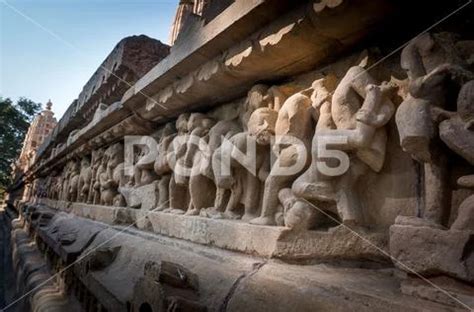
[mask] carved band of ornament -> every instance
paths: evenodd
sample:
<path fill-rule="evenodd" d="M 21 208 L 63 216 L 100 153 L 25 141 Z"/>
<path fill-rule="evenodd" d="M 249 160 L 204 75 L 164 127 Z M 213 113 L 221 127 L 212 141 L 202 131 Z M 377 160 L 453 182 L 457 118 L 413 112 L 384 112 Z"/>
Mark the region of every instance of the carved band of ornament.
<path fill-rule="evenodd" d="M 194 72 L 191 73 L 180 79 L 173 84 L 174 90 L 179 94 L 184 94 L 187 90 L 191 88 L 191 87 L 194 83 Z"/>
<path fill-rule="evenodd" d="M 276 32 L 274 26 L 269 27 L 257 33 L 253 37 L 254 39 L 247 40 L 240 44 L 228 50 L 216 58 L 203 64 L 200 68 L 181 79 L 167 86 L 151 98 L 146 100 L 145 109 L 149 112 L 161 106 L 162 108 L 174 95 L 184 95 L 192 89 L 196 82 L 205 82 L 210 81 L 215 78 L 218 74 L 223 73 L 228 69 L 236 68 L 241 65 L 244 60 L 252 55 L 255 51 L 264 52 L 265 47 L 277 45 L 287 36 L 296 29 L 296 28 L 305 18 L 299 18 L 298 20 L 283 26 Z M 340 4 L 343 1 L 331 1 L 327 0 L 325 5 L 332 8 Z"/>
<path fill-rule="evenodd" d="M 242 44 L 235 48 L 231 48 L 228 52 L 228 56 L 226 58 L 224 62 L 225 66 L 230 67 L 236 67 L 241 64 L 242 60 L 250 56 L 253 51 L 253 45 L 254 45 L 253 41 L 249 40 L 250 41 L 246 41 Z"/>
<path fill-rule="evenodd" d="M 161 105 L 158 104 L 163 104 L 167 102 L 172 96 L 174 91 L 171 85 L 169 85 L 163 89 L 150 99 L 147 99 L 146 110 L 150 111 Z"/>
<path fill-rule="evenodd" d="M 278 32 L 268 35 L 258 41 L 261 48 L 261 51 L 264 51 L 266 46 L 271 45 L 269 46 L 273 46 L 277 44 L 282 40 L 284 36 L 290 33 L 295 27 L 298 24 L 303 20 L 299 18 L 299 20 L 295 22 L 285 26 L 281 28 Z"/>
<path fill-rule="evenodd" d="M 313 6 L 313 10 L 318 13 L 322 11 L 327 7 L 332 9 L 340 5 L 343 1 L 344 0 L 321 0 L 319 1 L 314 3 Z"/>
<path fill-rule="evenodd" d="M 221 64 L 220 56 L 218 59 L 214 59 L 206 63 L 199 68 L 196 75 L 198 81 L 206 81 L 210 80 L 212 76 L 213 76 L 220 71 L 222 67 L 222 62 Z"/>

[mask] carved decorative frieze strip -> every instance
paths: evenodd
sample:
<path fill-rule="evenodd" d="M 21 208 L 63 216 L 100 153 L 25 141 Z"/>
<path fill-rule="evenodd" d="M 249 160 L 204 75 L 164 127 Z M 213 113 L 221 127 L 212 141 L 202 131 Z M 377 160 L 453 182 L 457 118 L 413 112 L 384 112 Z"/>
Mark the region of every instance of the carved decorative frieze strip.
<path fill-rule="evenodd" d="M 202 65 L 197 69 L 188 73 L 182 78 L 164 87 L 154 96 L 145 100 L 138 104 L 127 95 L 123 99 L 125 105 L 143 117 L 152 120 L 161 120 L 165 117 L 175 116 L 185 108 L 203 106 L 207 107 L 230 100 L 242 95 L 255 82 L 261 80 L 282 78 L 302 71 L 321 63 L 329 56 L 333 57 L 362 39 L 368 32 L 369 28 L 380 21 L 381 12 L 390 13 L 390 6 L 383 1 L 377 1 L 378 6 L 370 5 L 361 0 L 357 4 L 343 5 L 340 9 L 338 4 L 334 3 L 324 10 L 316 12 L 310 7 L 305 7 L 295 10 L 249 37 L 245 40 Z M 341 20 L 350 18 L 348 22 L 338 27 L 337 31 L 328 31 L 333 25 L 333 20 Z M 357 16 L 358 12 L 374 17 L 365 20 L 361 23 Z M 331 10 L 330 14 L 325 11 Z"/>

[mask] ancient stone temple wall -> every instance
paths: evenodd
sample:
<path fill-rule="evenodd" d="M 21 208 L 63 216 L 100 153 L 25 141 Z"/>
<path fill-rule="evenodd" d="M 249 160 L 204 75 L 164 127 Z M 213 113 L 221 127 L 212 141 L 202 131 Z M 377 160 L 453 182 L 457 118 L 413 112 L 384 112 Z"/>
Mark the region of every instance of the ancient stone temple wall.
<path fill-rule="evenodd" d="M 404 1 L 321 1 L 231 1 L 213 18 L 206 17 L 206 9 L 178 36 L 171 51 L 150 39 L 129 45 L 122 42 L 102 65 L 118 64 L 107 81 L 100 81 L 101 66 L 41 150 L 39 159 L 11 194 L 27 183 L 35 193 L 24 202 L 10 196 L 10 207 L 21 214 L 12 224 L 13 263 L 19 275 L 18 294 L 30 294 L 22 304 L 33 309 L 68 306 L 89 311 L 290 311 L 462 310 L 473 306 L 474 261 L 473 244 L 474 227 L 473 176 L 474 153 L 473 66 L 474 46 L 462 16 L 444 27 L 416 35 L 443 12 L 456 9 L 456 5 L 435 5 L 421 18 Z M 399 28 L 390 25 L 404 15 L 405 24 Z"/>

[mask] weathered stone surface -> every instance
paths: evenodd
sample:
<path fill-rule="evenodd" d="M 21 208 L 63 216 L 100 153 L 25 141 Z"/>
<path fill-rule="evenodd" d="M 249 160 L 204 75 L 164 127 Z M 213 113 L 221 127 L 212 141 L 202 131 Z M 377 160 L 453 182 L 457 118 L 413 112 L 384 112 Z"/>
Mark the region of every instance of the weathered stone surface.
<path fill-rule="evenodd" d="M 148 217 L 155 233 L 187 240 L 201 244 L 212 245 L 222 248 L 268 257 L 287 259 L 349 260 L 363 259 L 378 262 L 385 262 L 389 259 L 379 251 L 386 249 L 386 239 L 383 234 L 375 233 L 357 233 L 343 227 L 339 227 L 327 232 L 319 231 L 293 232 L 283 227 L 253 226 L 245 223 L 225 220 L 216 220 L 198 217 L 190 218 L 185 216 L 173 215 L 157 212 L 150 212 Z"/>
<path fill-rule="evenodd" d="M 428 280 L 424 280 L 414 277 L 409 277 L 402 281 L 400 289 L 402 293 L 432 301 L 450 305 L 461 310 L 474 306 L 474 297 L 472 293 L 472 287 L 468 286 L 457 281 L 446 277 L 439 277 L 429 278 Z"/>
<path fill-rule="evenodd" d="M 236 289 L 227 306 L 227 311 L 240 311 L 252 309 L 259 311 L 346 311 L 350 310 L 365 311 L 380 311 L 384 310 L 417 311 L 423 310 L 434 311 L 447 311 L 445 307 L 426 301 L 420 301 L 408 296 L 401 296 L 398 291 L 398 282 L 392 278 L 390 270 L 386 271 L 373 271 L 369 275 L 365 269 L 336 269 L 326 265 L 292 266 L 287 267 L 280 263 L 268 263 L 248 275 Z M 268 305 L 266 299 L 273 303 Z"/>
<path fill-rule="evenodd" d="M 458 215 L 453 223 L 450 228 L 453 230 L 465 231 L 464 230 L 470 231 L 474 231 L 474 196 L 470 196 L 464 200 L 460 205 L 458 209 Z"/>
<path fill-rule="evenodd" d="M 86 221 L 82 219 L 78 219 L 64 213 L 58 213 L 48 225 L 37 229 L 37 233 L 46 244 L 66 263 L 70 263 L 76 259 L 83 251 L 97 234 L 106 227 L 102 224 Z"/>
<path fill-rule="evenodd" d="M 452 118 L 442 122 L 439 126 L 439 131 L 440 137 L 451 149 L 464 158 L 472 165 L 474 165 L 474 131 L 465 129 L 466 125 L 460 118 Z"/>
<path fill-rule="evenodd" d="M 33 240 L 23 228 L 18 228 L 13 231 L 12 240 L 12 252 L 14 268 L 17 274 L 18 294 L 29 293 L 29 296 L 22 299 L 13 306 L 15 309 L 24 310 L 38 311 L 47 309 L 61 311 L 66 309 L 70 311 L 82 311 L 79 305 L 76 301 L 70 299 L 64 292 L 64 290 L 53 276 L 53 271 Z"/>
<path fill-rule="evenodd" d="M 157 206 L 156 190 L 157 186 L 155 182 L 150 184 L 137 187 L 124 188 L 124 189 L 119 191 L 124 195 L 128 207 L 137 208 L 147 211 L 152 209 Z"/>
<path fill-rule="evenodd" d="M 401 269 L 411 273 L 416 272 L 425 276 L 435 276 L 441 274 L 445 274 L 472 283 L 474 280 L 474 255 L 472 247 L 472 242 L 474 233 L 470 231 L 445 230 L 434 228 L 427 226 L 420 226 L 400 225 L 396 224 L 390 227 L 390 253 L 396 260 L 395 265 Z"/>
<path fill-rule="evenodd" d="M 385 270 L 337 268 L 326 265 L 290 265 L 275 261 L 252 257 L 165 237 L 148 234 L 128 228 L 106 228 L 93 237 L 92 242 L 82 252 L 84 259 L 74 264 L 74 274 L 88 290 L 84 289 L 74 279 L 65 281 L 68 289 L 79 294 L 80 301 L 85 305 L 92 304 L 103 309 L 126 312 L 129 306 L 139 309 L 148 305 L 154 307 L 192 307 L 193 311 L 238 311 L 250 309 L 280 311 L 295 309 L 299 311 L 328 310 L 344 310 L 350 306 L 365 311 L 371 311 L 389 306 L 394 311 L 410 310 L 417 311 L 417 307 L 421 304 L 432 311 L 443 311 L 443 306 L 418 299 L 402 296 L 398 290 L 398 284 L 390 269 Z M 34 295 L 35 306 L 50 306 L 65 299 L 58 297 L 52 303 L 40 300 Z M 21 241 L 29 243 L 30 237 L 20 228 L 15 236 Z M 96 224 L 95 222 L 71 217 L 76 221 L 88 226 Z M 53 286 L 50 293 L 57 292 L 60 288 Z M 73 304 L 70 309 L 76 309 Z M 93 300 L 92 293 L 97 300 Z"/>

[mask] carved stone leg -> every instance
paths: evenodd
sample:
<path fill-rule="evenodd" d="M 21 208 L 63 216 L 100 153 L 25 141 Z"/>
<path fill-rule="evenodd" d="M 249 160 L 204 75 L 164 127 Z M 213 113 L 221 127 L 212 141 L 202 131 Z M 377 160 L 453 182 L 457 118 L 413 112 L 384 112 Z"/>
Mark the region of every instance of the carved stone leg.
<path fill-rule="evenodd" d="M 187 190 L 188 190 L 186 186 L 179 184 L 176 183 L 174 175 L 173 176 L 170 181 L 169 190 L 169 194 L 170 198 L 169 203 L 169 207 L 172 209 L 176 209 L 180 210 L 185 211 L 187 207 L 187 196 L 188 198 Z"/>
<path fill-rule="evenodd" d="M 242 197 L 243 187 L 241 179 L 237 179 L 235 185 L 233 186 L 231 190 L 231 194 L 225 210 L 224 216 L 229 219 L 239 219 L 240 217 L 235 211 Z"/>
<path fill-rule="evenodd" d="M 277 210 L 279 204 L 278 193 L 281 189 L 289 186 L 293 180 L 295 176 L 282 176 L 276 175 L 274 176 L 270 174 L 265 182 L 264 189 L 262 209 L 261 216 L 250 221 L 251 224 L 262 225 L 275 225 L 275 214 Z"/>
<path fill-rule="evenodd" d="M 94 190 L 93 199 L 93 204 L 97 205 L 100 204 L 100 196 L 101 198 L 100 191 L 98 190 Z"/>
<path fill-rule="evenodd" d="M 158 183 L 158 201 L 157 208 L 154 210 L 160 211 L 165 209 L 168 207 L 169 197 L 169 188 L 171 177 L 169 174 L 167 175 L 162 176 Z"/>
<path fill-rule="evenodd" d="M 252 174 L 247 174 L 244 185 L 244 204 L 245 210 L 244 215 L 242 218 L 243 221 L 249 221 L 257 217 L 257 212 L 259 204 L 260 198 L 259 193 L 260 195 L 260 188 L 261 182 L 257 177 Z"/>
<path fill-rule="evenodd" d="M 440 153 L 435 157 L 433 157 L 433 161 L 430 163 L 425 163 L 424 168 L 425 202 L 423 216 L 425 220 L 433 222 L 437 224 L 445 225 L 446 220 L 449 212 L 448 209 L 450 202 L 450 193 L 448 183 L 448 176 L 447 159 L 446 155 Z"/>
<path fill-rule="evenodd" d="M 227 190 L 223 188 L 217 187 L 216 188 L 216 195 L 214 203 L 214 210 L 218 212 L 224 212 L 224 211 L 226 207 L 226 194 Z"/>
<path fill-rule="evenodd" d="M 212 203 L 215 197 L 216 189 L 214 184 L 212 180 L 205 176 L 198 174 L 190 177 L 189 186 L 189 190 L 192 204 L 192 208 L 186 212 L 186 215 L 199 215 L 201 209 L 209 207 Z"/>
<path fill-rule="evenodd" d="M 295 162 L 298 157 L 297 151 L 293 148 L 289 147 L 282 150 L 275 164 L 272 168 L 270 173 L 265 181 L 263 195 L 261 216 L 250 221 L 251 224 L 262 225 L 275 225 L 275 215 L 278 209 L 279 201 L 278 194 L 281 189 L 291 186 L 291 184 L 300 173 L 305 171 L 303 167 L 299 172 L 290 172 L 284 173 L 276 171 L 279 169 L 277 165 L 282 168 L 289 168 L 296 163 Z"/>
<path fill-rule="evenodd" d="M 348 171 L 340 179 L 338 185 L 338 190 L 336 196 L 336 200 L 338 213 L 343 223 L 343 224 L 350 225 L 361 224 L 363 220 L 361 201 L 357 193 L 357 184 L 360 178 L 368 169 L 366 165 L 357 159 L 353 159 L 351 166 Z"/>
<path fill-rule="evenodd" d="M 78 202 L 83 202 L 84 200 L 82 192 L 83 187 L 84 183 L 80 180 L 78 183 L 76 198 Z"/>

